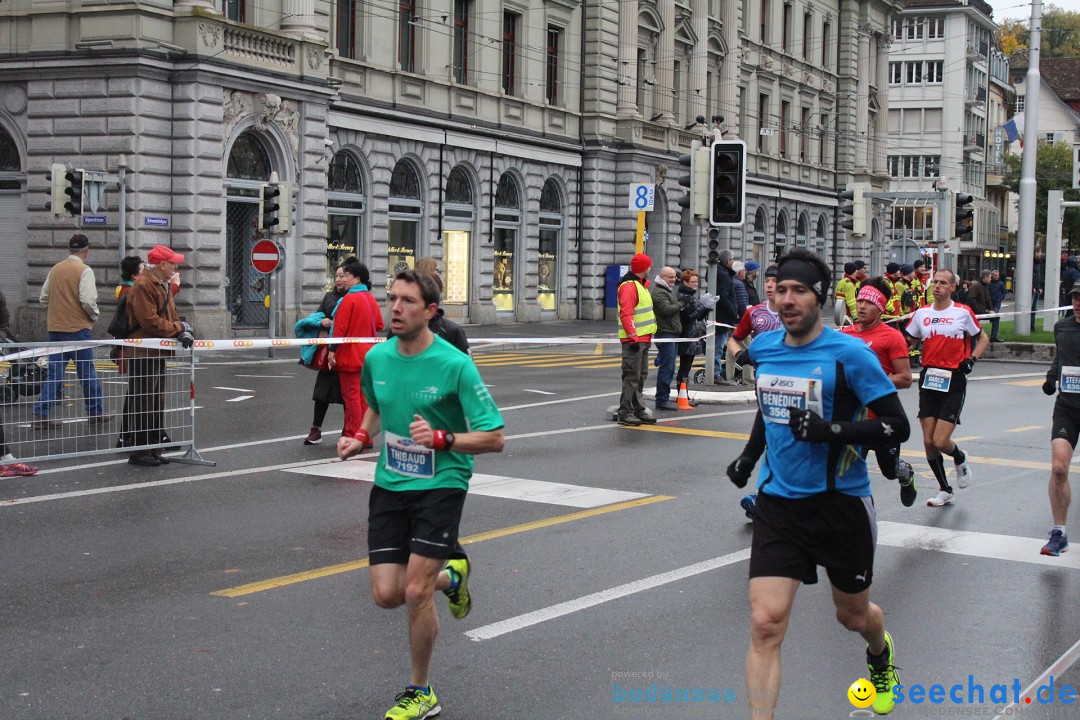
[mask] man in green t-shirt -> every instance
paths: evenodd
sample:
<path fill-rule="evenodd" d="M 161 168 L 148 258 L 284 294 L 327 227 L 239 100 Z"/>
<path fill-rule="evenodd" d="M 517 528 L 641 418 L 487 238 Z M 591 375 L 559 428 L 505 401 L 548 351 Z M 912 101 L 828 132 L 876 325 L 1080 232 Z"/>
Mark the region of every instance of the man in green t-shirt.
<path fill-rule="evenodd" d="M 361 382 L 368 405 L 359 431 L 338 441 L 338 456 L 343 460 L 372 445 L 371 438 L 382 429 L 384 438 L 369 502 L 368 540 L 371 584 L 375 603 L 382 608 L 408 607 L 409 636 L 412 664 L 410 682 L 386 714 L 386 720 L 420 720 L 436 715 L 441 709 L 428 680 L 428 668 L 439 626 L 433 598 L 436 589 L 445 593 L 454 618 L 464 618 L 472 607 L 468 586 L 470 564 L 458 541 L 458 527 L 473 468 L 473 455 L 503 450 L 503 420 L 471 358 L 431 332 L 427 324 L 438 310 L 439 290 L 428 274 L 407 270 L 398 273 L 388 293 L 393 338 L 370 349 L 365 359 Z"/>

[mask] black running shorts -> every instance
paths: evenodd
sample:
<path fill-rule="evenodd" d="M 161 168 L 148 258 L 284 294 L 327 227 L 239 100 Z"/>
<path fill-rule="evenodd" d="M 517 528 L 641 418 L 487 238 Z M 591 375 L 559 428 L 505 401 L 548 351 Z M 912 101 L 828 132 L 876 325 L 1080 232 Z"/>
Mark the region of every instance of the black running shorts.
<path fill-rule="evenodd" d="M 956 425 L 960 425 L 960 415 L 965 401 L 967 378 L 961 371 L 953 370 L 949 392 L 944 392 L 933 390 L 928 390 L 923 387 L 923 376 L 926 371 L 925 367 L 920 375 L 919 390 L 919 407 L 918 418 L 936 418 Z"/>
<path fill-rule="evenodd" d="M 462 556 L 458 540 L 459 527 L 466 491 L 459 489 L 440 489 L 417 491 L 392 491 L 373 485 L 369 500 L 368 541 L 369 561 L 371 565 L 383 563 L 407 564 L 410 554 L 439 559 L 449 559 Z"/>
<path fill-rule="evenodd" d="M 817 566 L 823 566 L 832 585 L 842 592 L 853 594 L 867 589 L 871 586 L 876 539 L 876 515 L 871 497 L 861 498 L 834 492 L 821 493 L 804 499 L 787 499 L 759 492 L 756 517 L 753 522 L 753 536 L 748 577 L 783 577 L 797 579 L 808 585 L 817 583 Z"/>
<path fill-rule="evenodd" d="M 1071 411 L 1065 408 L 1061 407 L 1060 403 L 1056 403 L 1052 415 L 1052 430 L 1051 439 L 1066 439 L 1074 449 L 1077 447 L 1078 437 L 1080 437 L 1080 420 L 1076 411 Z"/>

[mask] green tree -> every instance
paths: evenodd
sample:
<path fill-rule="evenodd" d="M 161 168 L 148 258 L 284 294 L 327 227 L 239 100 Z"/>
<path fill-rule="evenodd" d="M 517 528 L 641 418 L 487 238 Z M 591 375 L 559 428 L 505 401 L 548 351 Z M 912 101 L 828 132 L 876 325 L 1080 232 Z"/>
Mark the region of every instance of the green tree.
<path fill-rule="evenodd" d="M 1043 14 L 1041 33 L 1041 52 L 1043 57 L 1074 57 L 1080 55 L 1080 12 L 1066 10 L 1050 4 Z M 1014 18 L 1001 21 L 999 25 L 999 36 L 1003 50 L 1008 56 L 1017 49 L 1026 49 L 1029 45 L 1030 32 L 1028 27 L 1029 19 L 1019 19 Z"/>
<path fill-rule="evenodd" d="M 1080 201 L 1080 190 L 1072 190 L 1072 147 L 1063 143 L 1051 144 L 1041 139 L 1038 143 L 1036 159 L 1036 207 L 1035 230 L 1038 235 L 1046 232 L 1048 195 L 1049 190 L 1065 190 L 1064 199 L 1068 201 Z M 1063 245 L 1074 255 L 1080 248 L 1080 210 L 1069 209 L 1065 214 L 1062 230 Z M 1005 168 L 1004 183 L 1013 192 L 1019 193 L 1022 156 L 1006 152 L 1004 159 Z"/>

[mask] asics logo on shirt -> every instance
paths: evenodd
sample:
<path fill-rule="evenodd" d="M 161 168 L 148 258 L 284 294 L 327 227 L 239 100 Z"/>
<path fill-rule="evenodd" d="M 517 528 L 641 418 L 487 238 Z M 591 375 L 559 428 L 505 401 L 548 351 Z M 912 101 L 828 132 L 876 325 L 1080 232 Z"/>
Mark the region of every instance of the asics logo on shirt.
<path fill-rule="evenodd" d="M 778 377 L 774 377 L 770 383 L 770 387 L 793 387 L 794 383 L 792 380 Z"/>

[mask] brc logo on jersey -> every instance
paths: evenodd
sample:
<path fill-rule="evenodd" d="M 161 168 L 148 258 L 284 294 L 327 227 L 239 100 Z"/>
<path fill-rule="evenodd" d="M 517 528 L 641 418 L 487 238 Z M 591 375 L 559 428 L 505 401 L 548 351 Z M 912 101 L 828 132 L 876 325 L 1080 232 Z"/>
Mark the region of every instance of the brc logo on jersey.
<path fill-rule="evenodd" d="M 954 318 L 950 317 L 926 317 L 923 322 L 924 326 L 937 325 L 952 325 L 954 322 Z"/>

